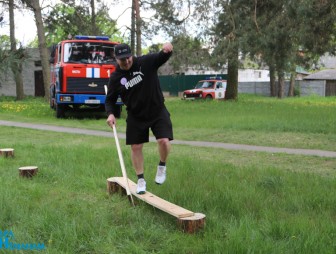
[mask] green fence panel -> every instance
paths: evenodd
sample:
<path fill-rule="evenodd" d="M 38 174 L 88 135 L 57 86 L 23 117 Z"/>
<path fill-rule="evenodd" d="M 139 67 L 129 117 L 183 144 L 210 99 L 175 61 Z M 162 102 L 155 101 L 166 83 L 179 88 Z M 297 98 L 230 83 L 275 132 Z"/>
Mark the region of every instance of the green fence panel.
<path fill-rule="evenodd" d="M 211 75 L 165 75 L 159 76 L 159 78 L 161 86 L 162 91 L 167 92 L 172 96 L 178 96 L 179 92 L 184 92 L 182 91 L 190 89 L 194 88 L 198 81 L 203 80 L 210 77 L 218 77 L 220 76 L 223 80 L 227 79 L 227 74 L 215 74 Z"/>

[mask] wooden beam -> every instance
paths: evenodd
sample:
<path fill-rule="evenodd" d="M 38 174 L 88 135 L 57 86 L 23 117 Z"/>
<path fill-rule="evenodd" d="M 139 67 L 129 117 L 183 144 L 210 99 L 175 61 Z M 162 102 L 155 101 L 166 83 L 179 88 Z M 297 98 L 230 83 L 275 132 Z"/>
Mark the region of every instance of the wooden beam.
<path fill-rule="evenodd" d="M 128 178 L 128 183 L 132 194 L 139 199 L 177 218 L 178 225 L 184 232 L 189 233 L 194 233 L 205 226 L 205 215 L 200 213 L 195 213 L 161 198 L 147 191 L 146 193 L 141 195 L 136 193 L 136 184 Z M 126 182 L 123 177 L 113 177 L 107 179 L 107 191 L 111 194 L 118 192 L 125 194 Z"/>
<path fill-rule="evenodd" d="M 193 212 L 176 205 L 161 198 L 147 191 L 145 194 L 141 194 L 141 195 L 136 193 L 136 183 L 135 183 L 129 179 L 128 180 L 128 181 L 130 188 L 131 193 L 139 199 L 165 212 L 177 218 L 182 218 L 192 216 L 195 214 Z M 113 177 L 106 180 L 109 182 L 114 182 L 116 183 L 125 189 L 126 184 L 124 178 L 122 177 Z"/>

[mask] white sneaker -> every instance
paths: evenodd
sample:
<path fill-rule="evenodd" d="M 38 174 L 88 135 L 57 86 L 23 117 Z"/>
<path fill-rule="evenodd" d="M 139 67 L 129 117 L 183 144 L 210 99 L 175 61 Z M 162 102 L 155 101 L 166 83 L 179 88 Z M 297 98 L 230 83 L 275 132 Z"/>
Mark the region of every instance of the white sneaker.
<path fill-rule="evenodd" d="M 166 166 L 158 166 L 157 169 L 157 173 L 155 178 L 155 182 L 158 184 L 163 184 L 165 182 L 166 178 Z"/>
<path fill-rule="evenodd" d="M 145 194 L 146 190 L 146 183 L 144 179 L 142 178 L 140 178 L 139 180 L 138 178 L 137 187 L 136 193 L 139 194 Z"/>

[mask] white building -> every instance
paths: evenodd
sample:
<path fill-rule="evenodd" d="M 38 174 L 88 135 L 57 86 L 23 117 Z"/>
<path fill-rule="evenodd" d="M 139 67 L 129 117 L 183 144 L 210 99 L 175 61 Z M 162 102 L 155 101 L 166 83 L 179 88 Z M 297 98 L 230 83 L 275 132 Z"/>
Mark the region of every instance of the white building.
<path fill-rule="evenodd" d="M 238 82 L 269 82 L 270 80 L 269 70 L 263 70 L 245 69 L 239 69 L 238 76 Z"/>

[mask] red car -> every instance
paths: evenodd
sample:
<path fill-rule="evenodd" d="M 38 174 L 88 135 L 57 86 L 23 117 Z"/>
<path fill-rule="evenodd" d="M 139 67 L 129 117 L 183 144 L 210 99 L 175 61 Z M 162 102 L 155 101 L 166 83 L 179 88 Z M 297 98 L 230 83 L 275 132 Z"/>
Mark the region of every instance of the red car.
<path fill-rule="evenodd" d="M 182 99 L 187 99 L 191 100 L 196 99 L 224 99 L 226 90 L 227 82 L 226 80 L 222 80 L 221 77 L 211 77 L 211 78 L 204 80 L 199 80 L 197 84 L 194 89 L 186 90 L 183 92 L 183 96 Z"/>

